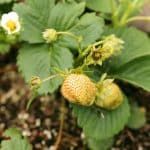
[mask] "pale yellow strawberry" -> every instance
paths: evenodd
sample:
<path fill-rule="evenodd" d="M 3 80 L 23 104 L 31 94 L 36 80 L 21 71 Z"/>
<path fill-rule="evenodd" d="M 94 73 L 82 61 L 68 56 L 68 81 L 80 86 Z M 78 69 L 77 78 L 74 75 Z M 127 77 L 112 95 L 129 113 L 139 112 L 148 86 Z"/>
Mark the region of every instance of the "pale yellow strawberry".
<path fill-rule="evenodd" d="M 123 96 L 121 91 L 119 87 L 114 83 L 110 83 L 108 84 L 101 88 L 101 89 L 98 94 L 98 96 L 95 102 L 96 105 L 103 108 L 108 109 L 114 109 L 118 107 L 123 101 Z"/>
<path fill-rule="evenodd" d="M 68 75 L 64 81 L 63 85 L 62 83 L 61 91 L 62 95 L 71 102 L 74 103 L 86 106 L 92 105 L 95 99 L 96 95 L 96 90 L 97 92 L 95 84 L 85 75 L 81 74 L 71 74 L 69 75 Z"/>

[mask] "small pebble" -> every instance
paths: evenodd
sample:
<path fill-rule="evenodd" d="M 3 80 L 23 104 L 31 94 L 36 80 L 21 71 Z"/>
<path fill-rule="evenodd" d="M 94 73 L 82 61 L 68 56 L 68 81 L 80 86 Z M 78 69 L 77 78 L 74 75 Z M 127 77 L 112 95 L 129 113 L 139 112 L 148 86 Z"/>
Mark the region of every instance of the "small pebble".
<path fill-rule="evenodd" d="M 35 126 L 37 127 L 41 126 L 41 120 L 40 119 L 36 119 Z"/>
<path fill-rule="evenodd" d="M 56 150 L 56 147 L 54 146 L 52 146 L 48 149 L 51 150 Z"/>
<path fill-rule="evenodd" d="M 81 139 L 85 139 L 85 135 L 82 131 L 81 135 Z"/>
<path fill-rule="evenodd" d="M 22 133 L 23 136 L 27 137 L 31 136 L 31 132 L 28 130 L 24 130 Z"/>
<path fill-rule="evenodd" d="M 18 119 L 23 120 L 27 120 L 29 116 L 29 114 L 25 112 L 20 112 L 18 115 Z"/>
<path fill-rule="evenodd" d="M 3 130 L 5 128 L 5 124 L 4 123 L 0 123 L 0 130 Z"/>
<path fill-rule="evenodd" d="M 47 143 L 43 140 L 42 142 L 41 140 L 41 144 L 44 145 Z"/>
<path fill-rule="evenodd" d="M 51 130 L 51 131 L 54 136 L 56 137 L 57 135 L 57 131 L 54 129 Z"/>
<path fill-rule="evenodd" d="M 46 135 L 48 139 L 52 139 L 52 136 L 50 131 L 46 130 L 45 130 L 42 132 Z"/>
<path fill-rule="evenodd" d="M 35 143 L 35 148 L 40 149 L 42 148 L 41 144 L 37 143 L 36 145 Z"/>

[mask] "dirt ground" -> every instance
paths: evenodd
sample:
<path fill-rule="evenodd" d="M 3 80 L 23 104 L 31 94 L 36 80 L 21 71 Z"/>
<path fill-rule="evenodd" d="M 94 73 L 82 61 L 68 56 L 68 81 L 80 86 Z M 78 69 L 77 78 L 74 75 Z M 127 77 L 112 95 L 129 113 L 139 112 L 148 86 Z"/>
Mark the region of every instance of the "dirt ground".
<path fill-rule="evenodd" d="M 58 96 L 50 95 L 36 98 L 28 111 L 26 109 L 26 105 L 29 99 L 31 93 L 30 92 L 29 87 L 25 84 L 23 79 L 20 74 L 15 64 L 16 55 L 16 51 L 11 51 L 10 53 L 2 56 L 0 56 L 0 140 L 2 140 L 4 130 L 9 127 L 17 127 L 21 129 L 23 135 L 28 137 L 34 148 L 34 150 L 53 150 L 53 145 L 55 144 L 58 134 L 60 123 L 60 101 L 61 97 L 59 93 L 55 94 Z M 118 135 L 117 136 L 112 150 L 150 150 L 150 103 L 150 94 L 144 92 L 133 88 L 126 88 L 127 93 L 134 92 L 135 97 L 141 106 L 144 106 L 147 110 L 147 122 L 144 127 L 138 130 L 132 130 L 127 128 Z M 65 118 L 62 131 L 62 135 L 60 141 L 59 150 L 88 150 L 86 143 L 85 145 L 84 135 L 81 129 L 76 125 L 76 120 L 73 116 L 69 107 L 68 103 L 66 102 Z"/>

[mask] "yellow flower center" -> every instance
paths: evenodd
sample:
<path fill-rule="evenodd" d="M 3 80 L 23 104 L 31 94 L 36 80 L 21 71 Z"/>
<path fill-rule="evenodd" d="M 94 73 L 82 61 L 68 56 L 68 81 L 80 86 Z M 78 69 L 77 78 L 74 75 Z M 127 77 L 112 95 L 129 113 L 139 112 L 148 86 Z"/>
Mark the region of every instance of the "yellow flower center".
<path fill-rule="evenodd" d="M 16 23 L 14 21 L 10 20 L 9 20 L 6 25 L 11 31 L 14 31 L 16 28 Z"/>

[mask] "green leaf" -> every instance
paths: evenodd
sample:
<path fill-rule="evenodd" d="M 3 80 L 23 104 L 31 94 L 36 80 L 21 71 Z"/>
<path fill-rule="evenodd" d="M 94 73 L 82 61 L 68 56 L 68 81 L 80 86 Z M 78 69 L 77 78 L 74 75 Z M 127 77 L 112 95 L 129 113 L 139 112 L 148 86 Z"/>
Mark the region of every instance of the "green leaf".
<path fill-rule="evenodd" d="M 119 68 L 116 72 L 114 72 L 111 74 L 114 78 L 122 80 L 130 83 L 138 87 L 140 87 L 147 91 L 150 91 L 150 55 L 146 55 L 148 56 L 144 56 L 133 60 Z"/>
<path fill-rule="evenodd" d="M 38 76 L 42 79 L 46 78 L 53 74 L 55 74 L 54 69 L 55 68 L 63 69 L 67 69 L 72 67 L 73 61 L 72 55 L 68 49 L 66 48 L 60 47 L 59 45 L 55 45 L 48 47 L 50 46 L 42 44 L 38 45 L 28 45 L 26 44 L 20 49 L 18 59 L 18 63 L 20 71 L 22 72 L 26 80 L 27 81 L 31 80 L 31 77 L 34 76 Z M 53 79 L 42 84 L 41 88 L 39 89 L 39 93 L 42 94 L 43 93 L 52 92 L 57 89 L 61 82 L 60 78 L 56 77 L 58 78 Z"/>
<path fill-rule="evenodd" d="M 83 11 L 84 11 L 85 3 L 76 4 L 76 3 L 71 4 L 63 3 L 59 3 L 56 5 L 54 5 L 54 0 L 43 0 L 45 1 L 37 0 L 28 0 L 28 3 L 26 4 L 17 4 L 14 6 L 14 10 L 19 13 L 21 20 L 22 18 L 22 26 L 23 28 L 21 34 L 21 38 L 24 40 L 29 42 L 30 43 L 41 43 L 46 42 L 43 40 L 42 33 L 48 28 L 53 28 L 57 30 L 58 31 L 63 31 L 67 30 L 73 26 Z"/>
<path fill-rule="evenodd" d="M 0 4 L 10 3 L 11 2 L 16 1 L 14 0 L 0 0 Z"/>
<path fill-rule="evenodd" d="M 0 54 L 2 54 L 7 53 L 10 49 L 10 45 L 6 43 L 2 42 L 4 43 L 0 43 Z"/>
<path fill-rule="evenodd" d="M 144 33 L 133 28 L 123 28 L 125 29 L 120 29 L 114 30 L 116 29 L 111 30 L 107 29 L 107 34 L 112 34 L 112 33 L 124 40 L 125 43 L 124 48 L 121 53 L 121 54 L 115 57 L 110 60 L 109 65 L 109 70 L 110 68 L 109 74 L 114 78 L 120 79 L 124 81 L 126 81 L 134 85 L 141 87 L 146 90 L 149 91 L 150 91 L 150 77 L 149 79 L 150 73 L 150 41 L 148 37 Z"/>
<path fill-rule="evenodd" d="M 6 136 L 11 138 L 8 140 L 3 140 L 1 143 L 1 150 L 12 150 L 10 149 L 19 150 L 32 150 L 32 146 L 30 144 L 27 139 L 22 137 L 20 132 L 15 128 L 11 128 L 7 130 L 6 130 L 4 134 Z"/>
<path fill-rule="evenodd" d="M 98 11 L 106 13 L 110 13 L 111 11 L 111 0 L 93 0 L 95 1 L 91 0 L 86 0 L 87 6 L 87 7 L 96 11 Z"/>
<path fill-rule="evenodd" d="M 86 6 L 90 9 L 94 10 L 95 11 L 106 13 L 111 13 L 112 8 L 111 7 L 111 0 L 76 0 L 77 2 L 81 2 L 85 1 L 86 2 Z M 112 1 L 116 2 L 114 0 Z"/>
<path fill-rule="evenodd" d="M 73 105 L 73 110 L 74 114 L 77 118 L 78 123 L 80 127 L 82 127 L 84 132 L 87 137 L 89 137 L 93 138 L 97 140 L 103 140 L 109 138 L 110 138 L 116 134 L 123 129 L 128 120 L 130 114 L 128 102 L 126 98 L 124 98 L 124 102 L 116 109 L 111 111 L 107 111 L 99 108 L 93 107 L 85 107 L 77 105 Z"/>
<path fill-rule="evenodd" d="M 54 28 L 58 31 L 65 31 L 69 29 L 74 26 L 77 21 L 78 21 L 78 17 L 83 13 L 85 7 L 85 3 L 78 3 L 80 4 L 73 3 L 67 4 L 69 3 L 59 3 L 52 9 L 51 14 L 48 21 L 48 26 L 52 28 Z"/>
<path fill-rule="evenodd" d="M 145 108 L 142 108 L 141 106 L 141 108 L 136 105 L 137 104 L 132 104 L 131 107 L 131 116 L 129 117 L 128 126 L 129 127 L 135 129 L 136 129 L 140 128 L 144 126 L 146 122 L 146 113 Z"/>
<path fill-rule="evenodd" d="M 113 143 L 113 139 L 111 138 L 103 140 L 97 140 L 90 138 L 88 138 L 87 141 L 90 149 L 93 150 L 109 150 L 111 147 Z"/>
<path fill-rule="evenodd" d="M 77 35 L 82 36 L 83 40 L 83 47 L 85 46 L 89 46 L 87 45 L 90 44 L 94 42 L 99 38 L 103 31 L 104 23 L 103 19 L 99 17 L 97 17 L 95 13 L 87 13 L 83 15 L 80 20 L 75 27 L 73 27 L 70 31 L 76 34 Z"/>
<path fill-rule="evenodd" d="M 4 134 L 5 136 L 13 138 L 20 138 L 21 136 L 19 130 L 16 128 L 10 128 L 8 129 L 4 132 Z"/>
<path fill-rule="evenodd" d="M 87 13 L 83 15 L 75 26 L 69 30 L 70 32 L 75 34 L 77 36 L 82 37 L 83 40 L 81 42 L 81 48 L 85 48 L 86 47 L 90 44 L 94 43 L 97 39 L 99 39 L 103 31 L 104 23 L 103 19 L 99 17 L 97 17 L 95 13 Z M 61 39 L 60 43 L 61 43 L 66 46 L 71 48 L 76 49 L 78 46 L 78 44 L 76 40 L 70 37 L 66 36 L 65 36 Z"/>

